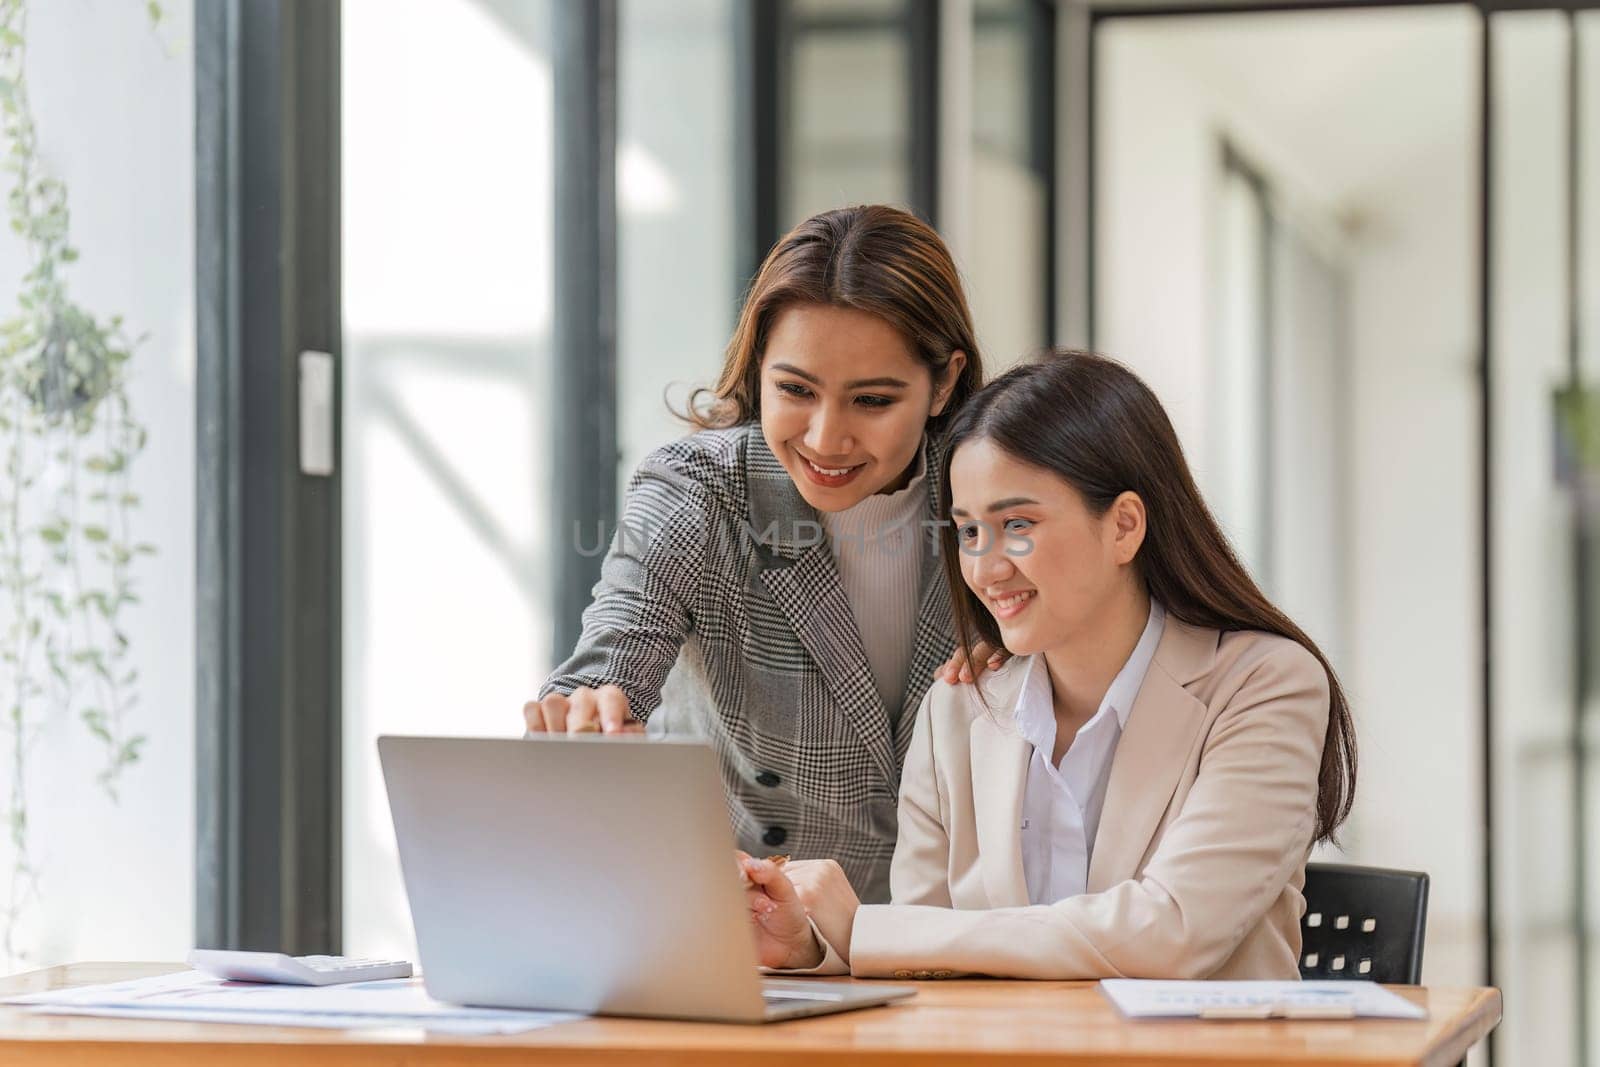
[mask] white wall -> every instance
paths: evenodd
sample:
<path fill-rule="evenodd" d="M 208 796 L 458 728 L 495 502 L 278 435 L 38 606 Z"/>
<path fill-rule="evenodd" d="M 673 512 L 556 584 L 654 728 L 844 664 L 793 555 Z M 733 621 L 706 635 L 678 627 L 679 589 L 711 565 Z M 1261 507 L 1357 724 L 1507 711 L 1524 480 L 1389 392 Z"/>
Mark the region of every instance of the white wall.
<path fill-rule="evenodd" d="M 1134 364 L 1164 399 L 1204 488 L 1222 478 L 1211 419 L 1214 233 L 1218 135 L 1226 131 L 1281 186 L 1328 218 L 1363 217 L 1351 240 L 1349 380 L 1346 419 L 1348 495 L 1333 543 L 1344 543 L 1351 575 L 1342 637 L 1329 642 L 1354 707 L 1362 750 L 1356 810 L 1343 835 L 1352 861 L 1428 870 L 1434 878 L 1424 979 L 1434 984 L 1472 984 L 1480 979 L 1481 880 L 1479 708 L 1475 371 L 1475 154 L 1467 134 L 1475 93 L 1476 19 L 1469 11 L 1445 10 L 1136 21 L 1107 24 L 1100 33 L 1097 346 Z M 1292 492 L 1340 494 L 1341 486 L 1306 486 L 1303 476 Z"/>
<path fill-rule="evenodd" d="M 984 355 L 986 376 L 991 379 L 1051 343 L 1044 330 L 1046 292 L 1042 280 L 1046 272 L 1045 193 L 1037 176 L 1016 162 L 979 148 L 973 152 L 974 231 L 970 261 L 958 263 L 971 307 L 977 339 Z"/>
<path fill-rule="evenodd" d="M 1478 545 L 1475 215 L 1475 160 L 1465 152 L 1410 171 L 1396 169 L 1374 194 L 1387 204 L 1372 232 L 1357 242 L 1352 291 L 1352 414 L 1351 523 L 1353 657 L 1349 676 L 1363 748 L 1353 853 L 1363 862 L 1425 870 L 1432 875 L 1426 981 L 1467 985 L 1481 979 L 1482 835 L 1480 619 L 1482 587 Z M 1472 92 L 1475 43 L 1462 32 L 1454 63 L 1435 74 Z"/>
<path fill-rule="evenodd" d="M 1203 489 L 1208 487 L 1211 444 L 1207 416 L 1210 377 L 1206 360 L 1212 299 L 1207 265 L 1213 237 L 1209 227 L 1216 182 L 1216 155 L 1210 118 L 1191 77 L 1167 60 L 1161 44 L 1143 35 L 1140 23 L 1106 23 L 1099 32 L 1099 83 L 1096 89 L 1098 144 L 1095 215 L 1096 347 L 1133 365 L 1162 399 Z"/>
<path fill-rule="evenodd" d="M 164 0 L 161 27 L 152 31 L 144 5 L 115 0 L 53 0 L 28 4 L 28 74 L 43 166 L 68 185 L 72 242 L 82 254 L 68 276 L 72 297 L 99 317 L 123 314 L 130 334 L 149 333 L 130 365 L 129 390 L 132 411 L 149 429 L 148 444 L 132 468 L 132 488 L 144 501 L 133 513 L 134 538 L 158 545 L 159 555 L 137 562 L 132 573 L 141 602 L 125 609 L 140 702 L 127 719 L 128 730 L 149 736 L 141 760 L 126 771 L 116 804 L 94 782 L 104 756 L 75 714 L 47 717 L 27 761 L 33 861 L 41 872 L 37 894 L 20 927 L 24 959 L 0 960 L 6 970 L 85 959 L 177 959 L 192 945 L 194 818 L 194 189 L 192 10 L 190 0 Z M 12 315 L 25 249 L 9 228 L 0 233 L 0 318 Z M 13 855 L 8 838 L 0 841 L 0 895 L 8 892 Z M 9 759 L 0 761 L 0 797 L 10 796 Z"/>
<path fill-rule="evenodd" d="M 1289 356 L 1276 361 L 1274 392 L 1278 426 L 1296 428 L 1282 435 L 1273 459 L 1275 491 L 1272 502 L 1272 595 L 1293 608 L 1294 617 L 1336 664 L 1350 661 L 1353 545 L 1346 533 L 1351 469 L 1353 465 L 1351 403 L 1353 373 L 1350 358 L 1350 270 L 1343 257 L 1333 258 L 1287 226 L 1276 231 L 1278 353 Z"/>

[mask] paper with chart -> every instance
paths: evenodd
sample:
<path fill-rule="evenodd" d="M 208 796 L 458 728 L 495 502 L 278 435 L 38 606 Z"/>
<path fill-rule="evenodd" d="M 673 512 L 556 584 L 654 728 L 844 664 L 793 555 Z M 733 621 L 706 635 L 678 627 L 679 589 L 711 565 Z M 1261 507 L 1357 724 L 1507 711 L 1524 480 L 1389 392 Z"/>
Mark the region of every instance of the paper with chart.
<path fill-rule="evenodd" d="M 394 979 L 321 987 L 290 986 L 223 981 L 192 970 L 173 974 L 6 998 L 4 1003 L 28 1006 L 41 1013 L 175 1020 L 348 1028 L 404 1026 L 460 1034 L 491 1034 L 523 1032 L 582 1017 L 571 1013 L 470 1007 L 441 1003 L 428 996 L 420 978 Z"/>
<path fill-rule="evenodd" d="M 1100 981 L 1101 992 L 1126 1016 L 1133 1018 L 1185 1017 L 1200 1018 L 1219 1017 L 1353 1018 L 1426 1019 L 1425 1010 L 1375 983 L 1363 981 L 1181 981 L 1109 979 Z"/>

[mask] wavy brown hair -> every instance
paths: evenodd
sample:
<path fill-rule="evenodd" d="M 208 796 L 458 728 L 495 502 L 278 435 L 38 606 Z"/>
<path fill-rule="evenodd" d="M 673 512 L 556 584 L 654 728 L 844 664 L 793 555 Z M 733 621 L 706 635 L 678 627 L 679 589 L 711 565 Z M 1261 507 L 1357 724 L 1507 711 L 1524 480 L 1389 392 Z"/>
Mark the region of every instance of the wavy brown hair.
<path fill-rule="evenodd" d="M 1352 808 L 1357 762 L 1355 729 L 1345 694 L 1330 662 L 1308 635 L 1266 598 L 1240 562 L 1198 491 L 1170 420 L 1155 394 L 1132 371 L 1112 360 L 1082 351 L 1055 350 L 1005 373 L 982 389 L 956 414 L 950 426 L 944 456 L 941 517 L 948 518 L 951 509 L 950 460 L 963 442 L 985 439 L 1024 462 L 1055 474 L 1079 492 L 1091 513 L 1102 516 L 1123 491 L 1137 492 L 1147 511 L 1147 532 L 1134 563 L 1151 596 L 1184 623 L 1226 631 L 1259 630 L 1291 639 L 1315 656 L 1326 672 L 1330 691 L 1330 710 L 1319 774 L 1315 838 L 1330 841 Z M 950 588 L 958 648 L 965 649 L 971 668 L 971 650 L 979 636 L 995 648 L 1003 646 L 997 623 L 963 580 L 954 525 L 945 521 L 941 531 L 944 566 Z"/>
<path fill-rule="evenodd" d="M 910 213 L 881 204 L 829 210 L 805 220 L 778 241 L 768 254 L 749 289 L 716 386 L 695 391 L 683 417 L 699 429 L 724 428 L 759 420 L 760 363 L 774 322 L 782 310 L 800 303 L 857 309 L 877 316 L 897 329 L 939 384 L 955 351 L 965 352 L 966 361 L 942 415 L 929 419 L 929 429 L 937 432 L 982 383 L 982 364 L 963 287 L 948 248 L 932 228 Z"/>

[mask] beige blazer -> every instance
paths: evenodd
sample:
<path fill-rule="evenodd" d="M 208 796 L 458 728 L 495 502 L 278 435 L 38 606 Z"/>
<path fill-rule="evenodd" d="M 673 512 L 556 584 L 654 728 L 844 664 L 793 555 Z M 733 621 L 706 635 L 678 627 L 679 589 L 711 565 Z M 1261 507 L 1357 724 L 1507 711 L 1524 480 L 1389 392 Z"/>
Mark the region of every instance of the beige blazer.
<path fill-rule="evenodd" d="M 936 683 L 920 708 L 900 788 L 898 840 L 891 867 L 891 905 L 862 905 L 853 925 L 849 971 L 858 976 L 925 978 L 971 973 L 1030 979 L 1154 978 L 1297 979 L 1304 866 L 1312 843 L 1318 776 L 1330 701 L 1327 677 L 1319 662 L 1296 642 L 1258 632 L 1228 632 L 1188 626 L 1171 616 L 1117 746 L 1088 872 L 1087 893 L 1049 905 L 1029 904 L 1020 849 L 1020 814 L 1031 749 L 1013 727 L 1012 712 L 1027 663 L 1019 657 L 988 677 L 981 690 Z M 830 946 L 821 972 L 846 969 Z"/>

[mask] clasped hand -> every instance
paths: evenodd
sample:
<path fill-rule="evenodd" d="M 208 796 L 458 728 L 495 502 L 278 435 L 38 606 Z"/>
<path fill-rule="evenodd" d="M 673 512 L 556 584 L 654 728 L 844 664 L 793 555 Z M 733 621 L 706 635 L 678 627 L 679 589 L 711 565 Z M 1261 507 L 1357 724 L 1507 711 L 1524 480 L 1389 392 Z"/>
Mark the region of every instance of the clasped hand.
<path fill-rule="evenodd" d="M 739 870 L 747 878 L 746 898 L 758 947 L 758 962 L 763 966 L 782 969 L 808 969 L 822 964 L 826 952 L 813 931 L 812 923 L 843 960 L 849 960 L 851 930 L 860 902 L 839 864 L 833 860 L 795 861 L 782 865 L 737 851 Z"/>

